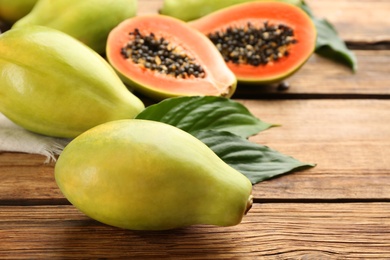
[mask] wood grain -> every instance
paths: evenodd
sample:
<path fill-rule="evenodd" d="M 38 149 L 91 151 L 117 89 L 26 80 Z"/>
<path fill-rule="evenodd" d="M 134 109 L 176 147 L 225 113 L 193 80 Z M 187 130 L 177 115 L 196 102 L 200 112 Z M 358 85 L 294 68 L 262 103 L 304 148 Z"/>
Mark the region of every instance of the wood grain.
<path fill-rule="evenodd" d="M 258 184 L 254 188 L 255 199 L 264 200 L 276 199 L 285 201 L 290 200 L 334 199 L 369 200 L 390 200 L 390 185 L 382 185 L 390 182 L 388 171 L 390 164 L 388 157 L 390 153 L 390 125 L 383 122 L 390 122 L 390 103 L 386 100 L 237 100 L 246 106 L 257 117 L 264 121 L 282 125 L 262 132 L 255 136 L 251 137 L 251 141 L 268 146 L 280 152 L 294 157 L 299 160 L 318 164 L 314 168 L 290 174 Z M 0 157 L 0 173 L 2 177 L 0 184 L 0 204 L 50 203 L 49 199 L 60 200 L 64 198 L 55 184 L 53 164 L 44 165 L 44 157 L 24 154 L 2 153 Z"/>
<path fill-rule="evenodd" d="M 19 153 L 0 153 L 0 174 L 1 178 L 0 187 L 0 204 L 15 204 L 22 205 L 28 203 L 37 203 L 40 199 L 42 203 L 51 199 L 63 199 L 63 197 L 56 184 L 54 178 L 54 163 L 46 164 L 45 162 L 46 158 L 40 155 L 36 155 Z M 58 201 L 54 201 L 50 203 L 55 203 Z"/>
<path fill-rule="evenodd" d="M 306 2 L 311 8 L 316 16 L 320 18 L 325 18 L 332 23 L 342 38 L 349 43 L 355 43 L 372 44 L 384 42 L 386 43 L 390 43 L 390 20 L 388 16 L 390 8 L 390 1 L 384 0 L 348 0 L 344 1 L 334 0 L 321 1 L 315 0 L 307 0 Z"/>
<path fill-rule="evenodd" d="M 390 0 L 306 0 L 318 17 L 325 17 L 334 24 L 341 37 L 354 47 L 358 60 L 358 70 L 355 75 L 346 67 L 316 55 L 312 56 L 302 69 L 288 80 L 291 87 L 284 91 L 278 91 L 276 86 L 239 86 L 234 98 L 245 105 L 255 116 L 267 122 L 282 124 L 250 138 L 254 142 L 265 145 L 303 161 L 317 163 L 316 167 L 282 176 L 254 185 L 255 204 L 241 224 L 233 227 L 214 227 L 201 225 L 169 231 L 157 232 L 146 232 L 117 229 L 91 220 L 67 202 L 56 185 L 54 177 L 54 163 L 45 164 L 44 156 L 19 153 L 0 153 L 0 259 L 107 259 L 327 259 L 390 259 L 390 123 L 390 66 L 390 22 L 389 18 Z M 138 14 L 156 13 L 162 4 L 162 0 L 141 0 Z"/>
<path fill-rule="evenodd" d="M 307 62 L 298 72 L 286 80 L 289 84 L 290 88 L 284 91 L 279 91 L 276 85 L 265 86 L 255 85 L 250 86 L 239 84 L 233 98 L 260 99 L 284 99 L 299 98 L 303 99 L 314 98 L 375 98 L 386 99 L 390 97 L 390 87 L 388 83 L 388 77 L 390 74 L 390 50 L 367 51 L 361 50 L 354 50 L 358 61 L 358 69 L 355 74 L 347 67 L 343 65 L 315 54 Z"/>
<path fill-rule="evenodd" d="M 388 169 L 390 169 L 390 162 L 388 158 L 390 151 L 390 124 L 386 124 L 390 119 L 390 103 L 385 100 L 308 100 L 304 102 L 300 100 L 252 101 L 244 100 L 243 103 L 258 117 L 267 122 L 282 124 L 282 126 L 265 131 L 250 139 L 254 142 L 267 145 L 272 148 L 306 162 L 318 163 L 315 168 L 301 172 L 291 174 L 256 185 L 254 193 L 256 198 L 311 199 L 390 199 L 390 191 L 384 183 L 389 183 Z"/>
<path fill-rule="evenodd" d="M 61 259 L 67 258 L 78 259 L 93 258 L 188 259 L 260 259 L 321 259 L 372 259 L 379 258 L 384 259 L 390 257 L 390 204 L 386 203 L 314 204 L 297 203 L 285 204 L 255 204 L 241 224 L 231 227 L 194 226 L 171 231 L 155 232 L 147 232 L 124 230 L 104 225 L 90 219 L 71 206 L 21 207 L 0 207 L 0 259 L 50 258 Z"/>

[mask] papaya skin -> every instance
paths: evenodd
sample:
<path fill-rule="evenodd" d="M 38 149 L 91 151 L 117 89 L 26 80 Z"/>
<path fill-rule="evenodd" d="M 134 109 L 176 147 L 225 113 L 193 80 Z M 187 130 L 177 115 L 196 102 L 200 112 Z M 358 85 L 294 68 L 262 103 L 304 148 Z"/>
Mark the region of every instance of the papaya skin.
<path fill-rule="evenodd" d="M 38 0 L 0 0 L 0 20 L 2 20 L 10 24 L 12 24 L 26 15 L 31 11 Z"/>
<path fill-rule="evenodd" d="M 135 119 L 129 119 L 106 123 L 89 130 L 75 139 L 64 149 L 55 166 L 55 179 L 60 189 L 67 199 L 77 208 L 93 219 L 115 227 L 136 230 L 166 230 L 199 224 L 223 226 L 230 226 L 239 224 L 251 205 L 252 201 L 251 191 L 253 186 L 246 177 L 226 164 L 203 143 L 191 135 L 175 127 L 159 122 Z"/>
<path fill-rule="evenodd" d="M 179 0 L 164 0 L 162 8 L 159 11 L 160 14 L 171 16 L 184 21 L 189 21 L 197 19 L 220 9 L 237 4 L 256 1 L 277 1 L 286 2 L 298 6 L 302 4 L 302 0 L 215 0 L 211 1 L 207 0 L 185 0 L 187 1 Z"/>
<path fill-rule="evenodd" d="M 135 17 L 125 20 L 112 30 L 108 36 L 106 53 L 107 59 L 123 80 L 129 87 L 142 94 L 155 100 L 161 100 L 166 98 L 184 96 L 221 96 L 229 98 L 234 94 L 237 86 L 237 81 L 235 75 L 230 71 L 218 50 L 210 40 L 204 35 L 191 27 L 186 23 L 178 19 L 162 15 L 154 14 Z M 167 40 L 175 46 L 180 46 L 188 53 L 195 58 L 205 71 L 206 76 L 203 78 L 181 78 L 170 76 L 147 69 L 136 64 L 129 59 L 125 59 L 121 53 L 121 49 L 129 42 L 129 32 L 134 31 L 135 27 L 144 34 L 148 34 L 152 33 Z"/>
<path fill-rule="evenodd" d="M 66 34 L 50 28 L 41 26 L 28 27 L 11 29 L 0 35 L 0 111 L 11 120 L 17 124 L 33 132 L 49 136 L 73 138 L 92 127 L 105 122 L 119 119 L 132 118 L 145 108 L 141 100 L 129 91 L 109 64 L 98 54 L 80 42 Z"/>
<path fill-rule="evenodd" d="M 107 36 L 112 29 L 123 20 L 135 16 L 137 11 L 137 0 L 53 0 L 39 0 L 31 12 L 13 25 L 14 28 L 30 25 L 40 25 L 50 27 L 64 32 L 79 40 L 93 49 L 100 54 L 104 54 Z"/>

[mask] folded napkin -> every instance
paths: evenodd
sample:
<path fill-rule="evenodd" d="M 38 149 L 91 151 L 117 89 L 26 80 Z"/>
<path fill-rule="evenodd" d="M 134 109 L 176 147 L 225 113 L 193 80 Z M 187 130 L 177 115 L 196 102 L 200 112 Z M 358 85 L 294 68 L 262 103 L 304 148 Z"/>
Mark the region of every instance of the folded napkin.
<path fill-rule="evenodd" d="M 12 122 L 2 114 L 0 112 L 0 152 L 17 152 L 39 154 L 46 156 L 46 163 L 52 161 L 50 160 L 56 161 L 56 155 L 59 155 L 64 148 L 70 141 L 69 139 L 65 139 L 49 137 L 33 133 L 28 131 L 17 125 Z"/>

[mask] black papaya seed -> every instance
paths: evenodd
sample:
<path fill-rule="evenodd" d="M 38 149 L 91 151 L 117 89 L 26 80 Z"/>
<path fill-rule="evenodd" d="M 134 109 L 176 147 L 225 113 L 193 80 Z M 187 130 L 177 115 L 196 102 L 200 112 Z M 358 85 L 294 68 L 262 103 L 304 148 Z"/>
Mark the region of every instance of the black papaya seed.
<path fill-rule="evenodd" d="M 288 50 L 290 45 L 298 42 L 294 38 L 294 33 L 293 29 L 283 24 L 271 24 L 267 21 L 261 26 L 256 26 L 249 21 L 246 26 L 234 27 L 229 27 L 223 31 L 219 31 L 208 34 L 209 39 L 214 43 L 224 58 L 226 62 L 230 62 L 238 64 L 246 64 L 254 66 L 264 65 L 272 61 L 276 61 L 280 58 L 289 54 Z M 258 54 L 253 57 L 254 53 Z"/>
<path fill-rule="evenodd" d="M 148 35 L 143 35 L 138 29 L 134 29 L 134 31 L 129 32 L 130 40 L 121 50 L 121 55 L 126 59 L 130 59 L 135 63 L 140 65 L 147 69 L 148 69 L 179 78 L 184 78 L 191 77 L 202 78 L 206 76 L 203 69 L 199 64 L 197 64 L 195 59 L 187 54 L 183 50 L 176 46 L 173 46 L 168 40 L 163 37 L 159 38 L 152 32 Z"/>

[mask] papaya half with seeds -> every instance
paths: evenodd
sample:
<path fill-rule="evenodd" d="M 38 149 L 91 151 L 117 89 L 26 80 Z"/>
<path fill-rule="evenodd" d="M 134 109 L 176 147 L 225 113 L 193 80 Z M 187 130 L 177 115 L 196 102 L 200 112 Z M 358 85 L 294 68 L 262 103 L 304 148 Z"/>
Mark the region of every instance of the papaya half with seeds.
<path fill-rule="evenodd" d="M 167 16 L 154 14 L 135 17 L 124 21 L 111 31 L 108 37 L 106 53 L 107 59 L 128 86 L 145 95 L 154 99 L 161 99 L 178 96 L 188 96 L 205 95 L 231 97 L 236 89 L 236 79 L 234 75 L 226 65 L 221 55 L 211 41 L 205 36 L 184 22 Z"/>
<path fill-rule="evenodd" d="M 50 27 L 64 32 L 81 41 L 93 49 L 100 54 L 104 54 L 107 37 L 110 31 L 123 20 L 135 16 L 137 11 L 137 0 L 47 0 L 39 0 L 30 13 L 15 23 L 13 27 L 14 28 L 30 25 L 40 25 Z"/>
<path fill-rule="evenodd" d="M 17 124 L 33 132 L 49 136 L 72 138 L 97 125 L 109 121 L 134 117 L 144 109 L 144 105 L 141 100 L 129 91 L 107 61 L 95 52 L 74 38 L 62 32 L 44 26 L 31 26 L 20 28 L 14 28 L 0 35 L 0 112 Z"/>
<path fill-rule="evenodd" d="M 315 49 L 316 39 L 316 29 L 310 17 L 301 9 L 293 5 L 281 2 L 250 2 L 225 8 L 188 23 L 193 27 L 209 37 L 221 53 L 230 69 L 234 72 L 239 82 L 266 84 L 279 82 L 295 73 L 309 58 Z"/>
<path fill-rule="evenodd" d="M 185 0 L 187 1 L 179 0 L 164 0 L 162 6 L 159 10 L 160 14 L 171 16 L 179 19 L 185 21 L 189 21 L 194 20 L 213 12 L 226 7 L 247 2 L 258 1 L 278 1 L 290 3 L 298 6 L 302 4 L 302 0 L 212 0 L 214 1 L 206 0 Z"/>
<path fill-rule="evenodd" d="M 165 230 L 200 224 L 222 226 L 230 226 L 239 224 L 252 205 L 252 184 L 247 178 L 220 159 L 211 149 L 198 139 L 176 127 L 159 122 L 136 119 L 130 119 L 110 122 L 92 128 L 71 141 L 61 154 L 55 166 L 55 179 L 64 196 L 77 208 L 88 216 L 103 223 L 121 228 L 136 230 Z"/>

